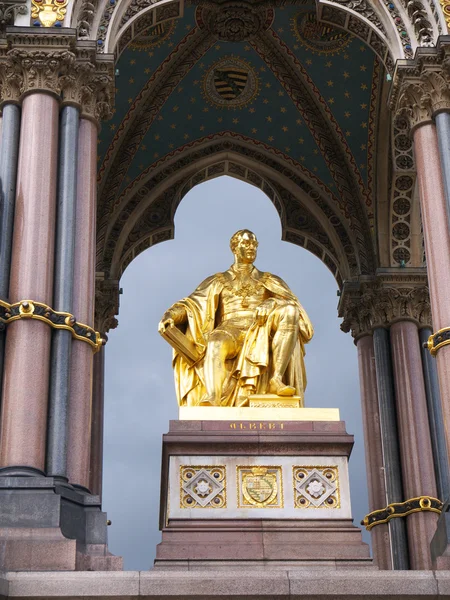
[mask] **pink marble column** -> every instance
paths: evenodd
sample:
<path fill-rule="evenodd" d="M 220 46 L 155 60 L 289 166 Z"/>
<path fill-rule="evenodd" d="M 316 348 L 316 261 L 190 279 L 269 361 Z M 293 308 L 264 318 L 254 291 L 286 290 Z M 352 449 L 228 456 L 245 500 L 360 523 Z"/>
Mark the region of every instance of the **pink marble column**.
<path fill-rule="evenodd" d="M 400 321 L 391 326 L 391 341 L 396 397 L 403 484 L 405 500 L 424 495 L 436 497 L 436 486 L 424 383 L 421 359 L 419 335 L 417 325 L 411 321 Z M 407 517 L 408 542 L 411 568 L 418 570 L 431 570 L 430 544 L 436 529 L 438 515 L 430 512 L 418 512 Z"/>
<path fill-rule="evenodd" d="M 440 165 L 437 135 L 435 124 L 427 123 L 417 127 L 414 131 L 414 145 L 424 234 L 431 305 L 434 331 L 450 326 L 450 240 L 442 175 Z M 447 449 L 450 450 L 450 344 L 441 348 L 436 356 L 444 422 L 446 433 Z"/>
<path fill-rule="evenodd" d="M 74 315 L 78 321 L 93 327 L 94 315 L 96 207 L 96 166 L 97 144 L 97 126 L 91 121 L 82 117 L 80 122 L 79 137 L 79 156 L 77 190 L 76 235 L 74 280 Z M 85 342 L 73 340 L 70 386 L 68 453 L 68 475 L 70 483 L 89 489 L 91 425 L 93 356 L 92 347 Z"/>
<path fill-rule="evenodd" d="M 362 412 L 365 446 L 365 454 L 368 486 L 369 508 L 370 512 L 386 507 L 386 495 L 380 421 L 378 403 L 373 337 L 369 334 L 358 339 L 357 343 L 360 383 Z M 384 570 L 392 569 L 391 553 L 388 524 L 376 525 L 371 531 L 372 547 L 374 561 L 378 568 Z"/>
<path fill-rule="evenodd" d="M 58 137 L 58 122 L 59 104 L 55 98 L 45 93 L 33 93 L 23 99 L 14 225 L 10 287 L 10 301 L 33 300 L 52 304 Z M 0 463 L 1 467 L 14 466 L 25 466 L 44 471 L 45 459 L 51 328 L 40 321 L 30 319 L 13 322 L 8 327 L 4 376 L 0 450 Z"/>

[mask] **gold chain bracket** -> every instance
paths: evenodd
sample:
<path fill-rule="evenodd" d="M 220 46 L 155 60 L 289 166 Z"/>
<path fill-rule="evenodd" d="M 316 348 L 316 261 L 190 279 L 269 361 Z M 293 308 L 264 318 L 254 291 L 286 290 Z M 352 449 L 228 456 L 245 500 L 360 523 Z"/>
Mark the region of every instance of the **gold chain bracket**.
<path fill-rule="evenodd" d="M 364 517 L 360 524 L 370 531 L 374 526 L 389 522 L 393 518 L 405 517 L 415 512 L 428 511 L 440 514 L 444 504 L 438 499 L 428 496 L 421 496 L 399 503 L 390 503 L 387 507 L 373 511 Z"/>
<path fill-rule="evenodd" d="M 439 330 L 431 335 L 428 339 L 427 343 L 423 345 L 429 350 L 429 351 L 432 356 L 436 356 L 438 350 L 442 347 L 446 345 L 450 344 L 450 327 L 446 327 Z"/>
<path fill-rule="evenodd" d="M 11 304 L 0 299 L 0 323 L 3 327 L 17 320 L 24 319 L 36 319 L 44 322 L 51 327 L 55 329 L 63 329 L 71 332 L 73 338 L 88 343 L 92 348 L 94 352 L 98 352 L 105 342 L 101 335 L 92 328 L 87 325 L 77 322 L 76 318 L 71 313 L 56 311 L 44 303 L 30 300 L 25 300 Z"/>

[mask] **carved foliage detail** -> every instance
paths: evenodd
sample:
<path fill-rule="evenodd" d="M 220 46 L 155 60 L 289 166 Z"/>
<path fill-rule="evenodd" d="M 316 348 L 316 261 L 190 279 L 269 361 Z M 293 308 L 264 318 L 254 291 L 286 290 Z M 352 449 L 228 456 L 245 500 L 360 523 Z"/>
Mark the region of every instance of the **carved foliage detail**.
<path fill-rule="evenodd" d="M 344 289 L 339 309 L 339 315 L 344 319 L 340 328 L 345 332 L 351 331 L 352 336 L 356 338 L 369 333 L 376 327 L 388 327 L 394 322 L 404 320 L 412 320 L 420 326 L 431 326 L 431 312 L 429 298 L 429 291 L 426 285 L 416 285 L 392 287 L 391 286 L 383 287 L 380 282 L 370 282 L 357 287 L 357 289 L 349 290 Z"/>

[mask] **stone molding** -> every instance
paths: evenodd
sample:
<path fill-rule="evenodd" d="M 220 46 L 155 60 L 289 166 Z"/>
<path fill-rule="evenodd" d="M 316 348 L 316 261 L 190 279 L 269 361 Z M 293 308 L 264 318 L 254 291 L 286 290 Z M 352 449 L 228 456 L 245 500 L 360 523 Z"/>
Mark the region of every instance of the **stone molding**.
<path fill-rule="evenodd" d="M 418 126 L 431 122 L 436 114 L 441 111 L 450 111 L 450 36 L 441 36 L 437 46 L 433 48 L 419 48 L 413 61 L 403 61 L 397 66 L 389 101 L 390 106 L 397 116 L 407 116 L 412 130 Z"/>
<path fill-rule="evenodd" d="M 110 118 L 114 97 L 114 64 L 113 57 L 109 55 L 97 56 L 95 42 L 76 42 L 75 32 L 65 33 L 48 33 L 44 31 L 34 31 L 30 32 L 29 28 L 15 28 L 6 32 L 6 37 L 0 44 L 0 103 L 20 103 L 25 95 L 35 92 L 51 93 L 66 104 L 74 105 L 80 108 L 83 117 L 90 118 L 98 121 Z"/>
<path fill-rule="evenodd" d="M 119 300 L 120 292 L 118 280 L 104 279 L 104 273 L 97 273 L 96 279 L 95 298 L 95 316 L 94 321 L 97 328 L 103 334 L 107 333 L 110 329 L 115 329 L 118 325 L 118 321 L 115 316 L 119 313 Z"/>
<path fill-rule="evenodd" d="M 0 2 L 0 36 L 4 37 L 7 26 L 13 26 L 16 18 L 19 15 L 27 14 L 28 10 L 27 4 L 26 0 L 4 0 Z"/>
<path fill-rule="evenodd" d="M 341 329 L 345 332 L 350 332 L 356 341 L 361 337 L 372 333 L 374 329 L 379 327 L 388 328 L 396 322 L 405 320 L 415 322 L 419 328 L 431 327 L 431 312 L 428 286 L 426 273 L 422 270 L 415 269 L 400 275 L 396 269 L 379 273 L 376 277 L 363 279 L 357 282 L 345 282 L 341 295 L 338 310 L 339 316 L 343 318 Z"/>

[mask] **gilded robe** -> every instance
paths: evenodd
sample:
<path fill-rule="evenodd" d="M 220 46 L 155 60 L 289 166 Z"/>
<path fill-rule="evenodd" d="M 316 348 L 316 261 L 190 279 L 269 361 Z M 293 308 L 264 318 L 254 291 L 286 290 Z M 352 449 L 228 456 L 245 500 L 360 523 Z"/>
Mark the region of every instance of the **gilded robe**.
<path fill-rule="evenodd" d="M 179 406 L 197 406 L 206 393 L 203 375 L 203 361 L 209 334 L 216 328 L 221 291 L 236 277 L 230 270 L 212 276 L 202 282 L 192 294 L 176 303 L 173 307 L 180 306 L 185 308 L 187 315 L 186 336 L 193 340 L 202 357 L 195 365 L 190 366 L 181 355 L 174 351 L 173 363 L 176 389 Z M 227 361 L 228 378 L 224 385 L 224 393 L 221 400 L 221 406 L 236 406 L 239 390 L 244 385 L 254 384 L 257 393 L 266 393 L 270 374 L 272 325 L 270 313 L 264 325 L 257 324 L 256 320 L 248 327 L 242 348 L 236 357 Z M 283 379 L 285 384 L 295 387 L 297 395 L 303 399 L 306 382 L 306 376 L 304 362 L 304 345 L 313 337 L 313 327 L 301 304 L 282 279 L 269 273 L 264 273 L 253 267 L 251 278 L 266 288 L 270 297 L 282 304 L 287 302 L 296 306 L 299 313 L 297 341 Z"/>

